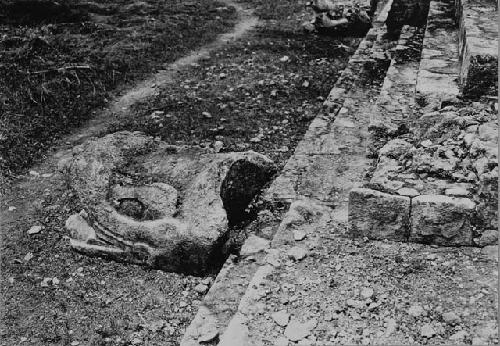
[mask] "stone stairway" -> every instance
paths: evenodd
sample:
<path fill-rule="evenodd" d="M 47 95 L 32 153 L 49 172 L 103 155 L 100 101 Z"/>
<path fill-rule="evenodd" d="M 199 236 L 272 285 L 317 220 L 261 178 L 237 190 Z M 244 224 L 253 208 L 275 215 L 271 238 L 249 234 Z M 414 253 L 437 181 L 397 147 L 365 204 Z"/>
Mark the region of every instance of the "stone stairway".
<path fill-rule="evenodd" d="M 384 23 L 391 5 L 391 0 L 379 4 L 373 26 L 352 57 L 325 102 L 325 113 L 317 116 L 281 173 L 263 196 L 268 205 L 290 206 L 278 219 L 265 214 L 259 214 L 261 233 L 248 236 L 238 257 L 230 256 L 200 306 L 198 313 L 184 335 L 181 345 L 290 345 L 369 344 L 392 345 L 434 342 L 441 344 L 459 344 L 465 341 L 478 344 L 498 342 L 495 326 L 496 308 L 484 301 L 496 300 L 496 263 L 491 261 L 492 247 L 457 249 L 402 242 L 410 238 L 412 200 L 416 187 L 403 185 L 415 177 L 406 176 L 402 185 L 389 178 L 392 170 L 379 161 L 380 153 L 390 142 L 409 140 L 422 115 L 429 110 L 438 110 L 460 97 L 472 73 L 462 73 L 460 62 L 468 48 L 459 51 L 459 29 L 454 20 L 454 5 L 448 0 L 431 2 L 427 28 L 404 27 L 397 41 L 388 40 Z M 463 239 L 449 243 L 438 241 L 448 238 L 442 234 L 433 238 L 439 245 L 463 244 Z M 411 239 L 417 242 L 428 241 L 427 235 L 418 234 Z M 423 212 L 429 209 L 427 201 L 420 201 Z M 447 186 L 456 192 L 467 185 Z M 435 185 L 427 184 L 425 192 L 434 191 Z M 468 218 L 461 208 L 460 222 Z M 472 242 L 472 233 L 466 240 Z"/>

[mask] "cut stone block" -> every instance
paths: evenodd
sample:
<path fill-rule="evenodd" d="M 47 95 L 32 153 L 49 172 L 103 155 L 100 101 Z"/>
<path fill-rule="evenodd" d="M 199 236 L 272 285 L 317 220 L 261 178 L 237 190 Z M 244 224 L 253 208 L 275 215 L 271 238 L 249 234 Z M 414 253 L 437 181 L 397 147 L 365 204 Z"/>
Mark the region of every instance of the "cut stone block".
<path fill-rule="evenodd" d="M 463 245 L 464 246 L 472 245 L 472 235 L 471 220 L 474 216 L 475 212 L 475 203 L 471 200 L 467 198 L 457 198 L 441 195 L 422 195 L 412 199 L 411 214 L 411 227 L 410 240 L 415 242 L 428 243 L 432 243 L 440 245 L 451 246 Z"/>
<path fill-rule="evenodd" d="M 402 241 L 407 240 L 410 227 L 410 198 L 405 196 L 393 195 L 365 188 L 357 188 L 352 190 L 349 195 L 348 230 L 351 235 L 358 237 L 367 237 L 371 239 L 385 239 Z"/>
<path fill-rule="evenodd" d="M 498 13 L 495 3 L 491 1 L 479 0 L 457 0 L 458 14 L 458 22 L 460 30 L 459 39 L 459 46 L 461 66 L 460 73 L 460 82 L 462 86 L 464 96 L 477 98 L 483 95 L 497 95 L 498 81 Z"/>

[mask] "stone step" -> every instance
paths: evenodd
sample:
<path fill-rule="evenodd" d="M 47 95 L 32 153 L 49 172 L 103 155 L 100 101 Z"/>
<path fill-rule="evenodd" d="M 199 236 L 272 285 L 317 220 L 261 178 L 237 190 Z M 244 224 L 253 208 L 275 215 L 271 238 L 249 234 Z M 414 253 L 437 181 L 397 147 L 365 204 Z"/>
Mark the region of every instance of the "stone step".
<path fill-rule="evenodd" d="M 422 54 L 416 87 L 417 91 L 417 102 L 422 106 L 440 104 L 443 100 L 447 100 L 455 98 L 460 95 L 458 81 L 460 72 L 458 42 L 458 29 L 455 23 L 454 16 L 454 4 L 452 0 L 433 1 L 430 4 L 426 29 L 424 36 Z"/>
<path fill-rule="evenodd" d="M 439 249 L 419 244 L 358 240 L 345 237 L 333 209 L 306 199 L 293 202 L 264 258 L 258 262 L 259 268 L 249 284 L 234 316 L 220 339 L 219 346 L 302 345 L 365 345 L 456 344 L 465 339 L 463 333 L 455 336 L 456 330 L 437 321 L 448 318 L 445 313 L 451 310 L 458 313 L 470 307 L 467 295 L 472 291 L 481 289 L 485 277 L 490 277 L 488 296 L 483 298 L 488 312 L 472 309 L 474 316 L 469 316 L 461 325 L 473 339 L 475 325 L 496 324 L 496 308 L 486 300 L 496 298 L 496 263 L 492 261 L 473 261 L 474 256 L 480 256 L 478 249 Z M 486 335 L 492 340 L 476 340 L 481 344 L 494 343 L 495 333 Z M 457 282 L 462 283 L 463 291 L 456 290 Z M 442 275 L 456 266 L 452 275 Z"/>
<path fill-rule="evenodd" d="M 298 145 L 282 172 L 266 193 L 265 199 L 272 201 L 290 202 L 300 197 L 314 198 L 327 205 L 336 206 L 344 205 L 347 200 L 347 192 L 360 182 L 369 165 L 369 160 L 365 157 L 367 133 L 369 118 L 366 113 L 377 97 L 390 61 L 389 51 L 397 43 L 386 38 L 386 29 L 384 23 L 392 1 L 382 3 L 374 24 L 350 60 L 347 67 L 342 73 L 324 104 L 326 112 L 313 120 L 303 139 Z"/>
<path fill-rule="evenodd" d="M 397 134 L 407 132 L 408 124 L 414 118 L 417 77 L 422 49 L 423 34 L 424 29 L 411 26 L 404 26 L 401 32 L 397 45 L 392 54 L 392 60 L 388 70 L 379 96 L 376 103 L 370 112 L 370 122 L 369 126 L 370 138 L 370 154 L 375 154 L 389 139 Z"/>
<path fill-rule="evenodd" d="M 453 5 L 450 1 L 442 2 L 435 1 L 430 4 L 428 23 L 425 34 L 416 87 L 414 85 L 416 59 L 409 63 L 410 73 L 400 73 L 391 67 L 398 65 L 395 58 L 389 69 L 379 100 L 374 108 L 374 120 L 370 127 L 375 142 L 373 154 L 377 159 L 366 183 L 350 192 L 348 214 L 349 233 L 356 237 L 420 242 L 448 246 L 488 245 L 485 235 L 495 233 L 497 214 L 496 210 L 498 206 L 497 186 L 492 179 L 498 175 L 498 151 L 497 118 L 487 104 L 465 105 L 459 102 L 456 79 L 458 75 L 456 31 L 453 21 Z M 397 102 L 395 108 L 391 102 L 393 96 L 398 99 L 402 96 L 403 102 Z M 393 75 L 404 80 L 393 85 L 391 80 Z M 416 88 L 416 101 L 412 103 L 411 95 Z M 482 154 L 478 152 L 478 147 L 485 148 Z"/>
<path fill-rule="evenodd" d="M 455 0 L 456 12 L 456 16 L 459 27 L 459 47 L 461 68 L 460 69 L 460 83 L 465 97 L 475 98 L 479 98 L 484 95 L 496 96 L 498 88 L 498 6 L 496 2 L 487 0 Z"/>
<path fill-rule="evenodd" d="M 367 118 L 360 116 L 359 110 L 374 102 L 390 60 L 388 53 L 395 43 L 384 39 L 385 30 L 384 23 L 393 0 L 379 1 L 373 26 L 361 43 L 336 83 L 325 104 L 328 114 L 318 116 L 311 124 L 303 140 L 299 144 L 294 154 L 285 167 L 281 175 L 277 178 L 266 192 L 264 197 L 271 205 L 288 204 L 301 196 L 313 196 L 323 202 L 347 200 L 347 193 L 354 181 L 360 181 L 368 161 L 364 156 L 365 148 L 360 138 L 366 137 Z M 218 335 L 222 335 L 237 309 L 240 299 L 244 294 L 257 269 L 267 253 L 262 251 L 267 248 L 255 246 L 255 242 L 261 244 L 267 240 L 250 236 L 241 247 L 255 250 L 236 263 L 229 258 L 201 304 L 197 314 L 187 329 L 181 342 L 182 346 L 200 345 L 200 341 L 210 339 L 214 343 Z M 354 157 L 349 156 L 355 145 L 358 163 L 353 165 Z M 281 226 L 274 226 L 271 236 L 280 232 Z M 374 85 L 368 84 L 374 75 L 378 78 Z M 331 188 L 325 192 L 322 184 Z M 332 140 L 334 149 L 329 147 Z M 335 94 L 338 89 L 343 92 Z M 335 180 L 330 179 L 335 176 Z"/>

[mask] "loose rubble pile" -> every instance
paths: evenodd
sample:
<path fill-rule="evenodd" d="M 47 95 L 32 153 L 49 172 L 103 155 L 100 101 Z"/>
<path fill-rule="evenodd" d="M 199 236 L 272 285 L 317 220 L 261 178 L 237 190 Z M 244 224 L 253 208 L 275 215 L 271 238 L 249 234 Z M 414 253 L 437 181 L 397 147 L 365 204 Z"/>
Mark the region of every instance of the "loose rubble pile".
<path fill-rule="evenodd" d="M 370 4 L 364 3 L 350 2 L 346 3 L 342 2 L 335 2 L 327 0 L 314 0 L 305 5 L 313 11 L 313 19 L 309 22 L 303 24 L 304 30 L 308 32 L 334 32 L 338 33 L 345 32 L 356 32 L 365 33 L 371 26 L 371 19 L 372 11 Z"/>
<path fill-rule="evenodd" d="M 275 172 L 274 164 L 266 156 L 252 152 L 217 154 L 200 148 L 171 146 L 138 132 L 121 131 L 86 143 L 74 149 L 73 157 L 63 160 L 61 165 L 68 181 L 85 207 L 83 211 L 70 217 L 65 223 L 70 232 L 72 246 L 80 251 L 171 271 L 180 271 L 194 273 L 206 272 L 221 255 L 221 248 L 228 235 L 228 227 L 242 220 L 245 216 L 245 209 Z"/>
<path fill-rule="evenodd" d="M 444 245 L 489 245 L 497 241 L 498 171 L 498 121 L 495 113 L 486 105 L 475 103 L 464 108 L 449 106 L 423 115 L 404 131 L 390 123 L 373 125 L 370 129 L 374 137 L 380 138 L 382 132 L 387 136 L 401 132 L 406 132 L 388 141 L 378 152 L 378 161 L 369 181 L 362 188 L 353 190 L 350 195 L 349 208 L 351 233 L 377 239 L 407 240 Z"/>

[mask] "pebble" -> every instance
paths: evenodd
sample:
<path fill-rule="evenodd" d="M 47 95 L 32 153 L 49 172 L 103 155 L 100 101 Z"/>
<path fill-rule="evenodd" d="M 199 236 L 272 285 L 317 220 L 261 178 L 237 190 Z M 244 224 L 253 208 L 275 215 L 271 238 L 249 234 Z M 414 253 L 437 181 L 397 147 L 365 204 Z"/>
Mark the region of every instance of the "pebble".
<path fill-rule="evenodd" d="M 348 299 L 346 302 L 347 306 L 353 307 L 356 308 L 363 308 L 365 305 L 365 303 L 361 301 L 352 299 Z"/>
<path fill-rule="evenodd" d="M 466 331 L 462 330 L 461 330 L 450 336 L 450 340 L 462 340 L 469 335 L 468 334 Z"/>
<path fill-rule="evenodd" d="M 53 277 L 55 278 L 52 278 L 52 283 L 53 285 L 57 285 L 61 282 L 60 281 L 57 277 Z"/>
<path fill-rule="evenodd" d="M 306 233 L 304 231 L 300 229 L 297 229 L 293 231 L 294 240 L 296 241 L 300 241 L 306 238 Z"/>
<path fill-rule="evenodd" d="M 255 254 L 263 251 L 270 247 L 270 244 L 268 240 L 254 235 L 250 235 L 246 240 L 243 245 L 240 251 L 240 255 L 243 256 L 247 256 Z"/>
<path fill-rule="evenodd" d="M 49 277 L 45 278 L 44 278 L 41 283 L 41 287 L 48 287 L 50 282 L 52 281 L 52 278 L 47 278 Z"/>
<path fill-rule="evenodd" d="M 387 324 L 385 333 L 385 337 L 388 337 L 395 332 L 397 325 L 396 320 L 391 318 L 387 319 Z"/>
<path fill-rule="evenodd" d="M 24 261 L 27 262 L 31 260 L 34 256 L 32 252 L 28 252 L 24 257 Z"/>
<path fill-rule="evenodd" d="M 453 312 L 445 312 L 447 313 L 443 313 L 442 316 L 443 321 L 449 324 L 455 324 L 459 322 L 460 321 L 460 317 L 458 315 Z"/>
<path fill-rule="evenodd" d="M 288 325 L 289 320 L 290 316 L 285 310 L 281 310 L 272 314 L 271 316 L 275 323 L 276 323 L 280 326 L 284 327 Z"/>
<path fill-rule="evenodd" d="M 80 342 L 78 341 L 73 341 L 72 343 L 71 341 L 71 346 L 76 346 L 80 345 Z"/>
<path fill-rule="evenodd" d="M 366 287 L 362 289 L 360 294 L 363 298 L 367 299 L 372 297 L 374 293 L 373 289 L 369 288 L 370 287 Z"/>
<path fill-rule="evenodd" d="M 207 292 L 208 288 L 208 286 L 202 283 L 198 283 L 194 288 L 194 292 L 195 291 L 200 294 L 203 294 Z"/>
<path fill-rule="evenodd" d="M 216 153 L 220 152 L 220 151 L 224 146 L 224 145 L 222 141 L 215 141 L 213 146 Z"/>
<path fill-rule="evenodd" d="M 43 226 L 37 225 L 35 226 L 33 226 L 26 232 L 31 235 L 33 234 L 36 234 L 42 231 L 43 230 Z"/>
<path fill-rule="evenodd" d="M 430 324 L 426 324 L 420 328 L 420 335 L 423 337 L 428 338 L 432 338 L 435 334 L 436 336 L 436 332 Z"/>
<path fill-rule="evenodd" d="M 213 118 L 212 117 L 212 115 L 208 112 L 202 112 L 202 116 L 207 119 Z"/>
<path fill-rule="evenodd" d="M 8 211 L 11 212 L 16 210 L 17 208 L 14 206 L 9 206 Z"/>
<path fill-rule="evenodd" d="M 295 246 L 290 249 L 289 249 L 287 253 L 289 258 L 290 258 L 296 261 L 299 261 L 303 259 L 307 256 L 307 251 L 303 248 L 296 246 Z"/>
<path fill-rule="evenodd" d="M 317 323 L 316 319 L 313 319 L 306 322 L 302 323 L 296 320 L 292 320 L 288 325 L 284 333 L 287 338 L 292 341 L 297 342 L 305 338 L 310 335 L 311 331 L 316 327 Z"/>
<path fill-rule="evenodd" d="M 421 305 L 415 304 L 410 307 L 408 311 L 408 314 L 414 317 L 418 317 L 424 314 L 425 311 L 424 310 Z"/>

